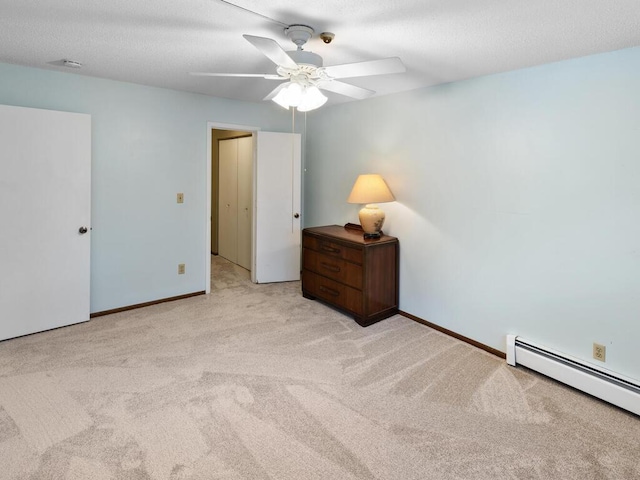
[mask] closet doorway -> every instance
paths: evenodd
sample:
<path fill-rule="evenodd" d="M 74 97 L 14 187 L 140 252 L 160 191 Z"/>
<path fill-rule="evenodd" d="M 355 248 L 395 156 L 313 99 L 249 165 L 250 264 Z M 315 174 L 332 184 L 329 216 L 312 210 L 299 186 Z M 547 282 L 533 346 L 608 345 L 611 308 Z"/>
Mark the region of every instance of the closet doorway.
<path fill-rule="evenodd" d="M 250 271 L 251 267 L 252 242 L 253 154 L 253 140 L 251 132 L 222 130 L 212 130 L 212 216 L 211 253 L 222 257 Z"/>
<path fill-rule="evenodd" d="M 250 219 L 250 242 L 251 248 L 249 270 L 252 283 L 265 283 L 300 280 L 301 216 L 301 135 L 293 133 L 267 132 L 255 127 L 208 122 L 208 151 L 206 168 L 207 190 L 207 203 L 205 255 L 205 293 L 211 293 L 211 253 L 219 255 L 221 251 L 220 191 L 221 187 L 219 149 L 219 140 L 251 136 L 251 205 L 246 212 Z M 238 206 L 241 213 L 243 207 Z"/>

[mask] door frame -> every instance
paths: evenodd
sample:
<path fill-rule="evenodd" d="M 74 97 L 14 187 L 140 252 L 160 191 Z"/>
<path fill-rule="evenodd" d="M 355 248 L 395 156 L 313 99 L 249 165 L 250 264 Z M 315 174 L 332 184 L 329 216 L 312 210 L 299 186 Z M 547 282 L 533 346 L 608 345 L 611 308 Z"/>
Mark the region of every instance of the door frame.
<path fill-rule="evenodd" d="M 204 257 L 205 263 L 205 294 L 211 294 L 211 247 L 212 199 L 212 130 L 236 130 L 249 132 L 252 134 L 254 155 L 253 156 L 253 169 L 255 173 L 255 139 L 256 133 L 262 129 L 256 126 L 233 124 L 209 121 L 207 124 L 207 149 L 206 172 L 207 185 L 206 200 L 207 203 L 205 225 L 205 253 Z M 254 279 L 254 269 L 255 258 L 254 243 L 252 240 L 252 282 Z M 253 183 L 253 193 L 255 199 L 255 180 Z M 253 214 L 255 216 L 255 207 Z M 252 232 L 252 237 L 254 236 L 254 232 Z"/>

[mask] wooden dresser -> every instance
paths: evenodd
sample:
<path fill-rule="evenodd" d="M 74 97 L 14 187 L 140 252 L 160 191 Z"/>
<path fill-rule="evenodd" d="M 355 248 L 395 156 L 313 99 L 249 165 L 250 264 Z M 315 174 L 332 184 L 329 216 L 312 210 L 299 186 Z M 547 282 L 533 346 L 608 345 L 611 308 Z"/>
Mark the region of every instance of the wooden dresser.
<path fill-rule="evenodd" d="M 398 312 L 399 261 L 399 244 L 397 238 L 383 235 L 378 239 L 364 239 L 362 230 L 357 227 L 351 228 L 334 225 L 303 229 L 303 256 L 302 291 L 305 298 L 318 299 L 350 315 L 362 326 L 368 326 Z"/>

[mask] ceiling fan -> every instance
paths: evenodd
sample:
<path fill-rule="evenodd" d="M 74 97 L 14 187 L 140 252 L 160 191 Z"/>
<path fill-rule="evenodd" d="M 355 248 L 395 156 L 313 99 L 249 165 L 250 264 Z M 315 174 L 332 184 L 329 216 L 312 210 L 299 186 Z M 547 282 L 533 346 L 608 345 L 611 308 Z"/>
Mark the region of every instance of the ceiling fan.
<path fill-rule="evenodd" d="M 324 67 L 322 57 L 312 52 L 303 50 L 303 46 L 313 35 L 314 31 L 310 26 L 294 24 L 285 28 L 285 34 L 298 48 L 294 51 L 286 52 L 274 39 L 249 35 L 242 36 L 253 45 L 268 58 L 277 65 L 276 74 L 205 73 L 192 71 L 191 75 L 202 76 L 233 77 L 257 77 L 269 80 L 284 81 L 267 95 L 263 100 L 272 100 L 285 108 L 294 107 L 301 111 L 309 111 L 321 106 L 328 100 L 319 90 L 325 90 L 357 99 L 363 99 L 374 95 L 375 91 L 342 82 L 336 79 L 349 78 L 406 72 L 406 69 L 400 58 L 396 57 Z M 330 43 L 334 34 L 324 33 L 320 35 L 325 43 Z"/>

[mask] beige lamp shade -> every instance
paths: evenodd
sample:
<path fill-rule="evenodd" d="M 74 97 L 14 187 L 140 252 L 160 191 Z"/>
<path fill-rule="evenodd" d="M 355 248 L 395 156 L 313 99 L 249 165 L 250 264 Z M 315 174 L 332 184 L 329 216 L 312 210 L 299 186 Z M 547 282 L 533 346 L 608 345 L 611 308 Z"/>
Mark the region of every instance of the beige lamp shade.
<path fill-rule="evenodd" d="M 360 223 L 365 233 L 365 238 L 379 238 L 385 218 L 385 213 L 374 203 L 382 203 L 395 201 L 395 198 L 382 177 L 377 174 L 365 174 L 358 177 L 347 200 L 348 203 L 368 204 L 359 211 Z"/>
<path fill-rule="evenodd" d="M 373 203 L 382 203 L 395 201 L 395 198 L 382 177 L 378 174 L 366 174 L 359 175 L 347 200 L 348 203 L 366 204 Z"/>

